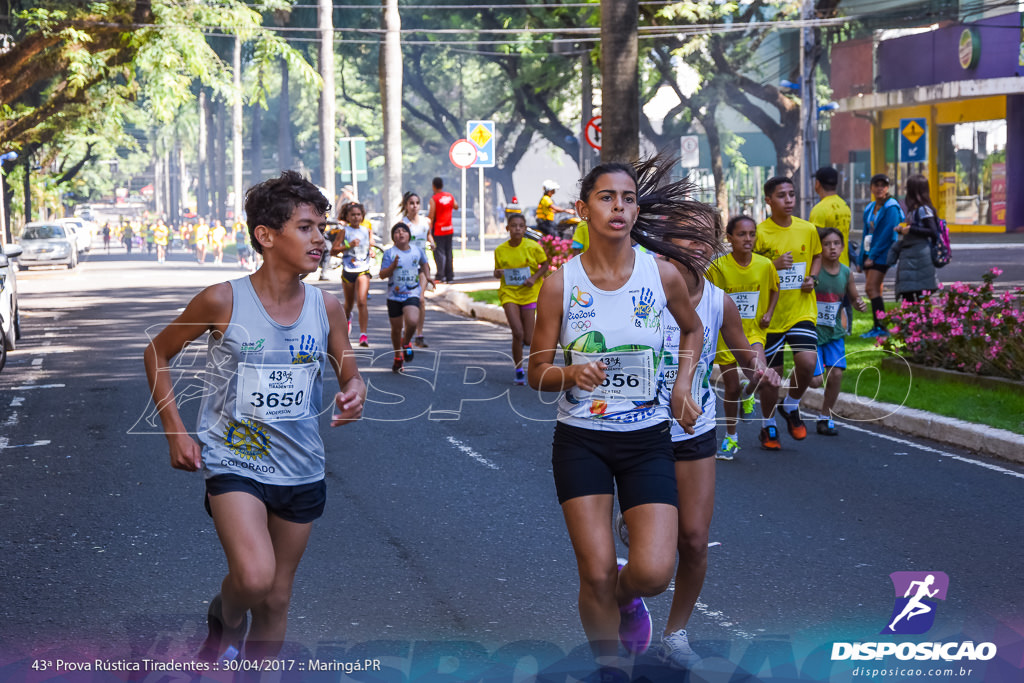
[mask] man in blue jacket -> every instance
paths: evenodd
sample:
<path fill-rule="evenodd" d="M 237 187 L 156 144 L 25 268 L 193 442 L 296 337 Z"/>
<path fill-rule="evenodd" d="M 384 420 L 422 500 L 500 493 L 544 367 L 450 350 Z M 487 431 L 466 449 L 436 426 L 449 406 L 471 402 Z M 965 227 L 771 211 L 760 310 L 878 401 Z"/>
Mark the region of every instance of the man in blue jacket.
<path fill-rule="evenodd" d="M 885 314 L 885 307 L 882 293 L 883 281 L 890 265 L 887 261 L 889 251 L 896 238 L 896 227 L 904 220 L 905 214 L 898 201 L 889 195 L 890 180 L 887 175 L 879 173 L 871 178 L 870 188 L 874 201 L 866 206 L 863 216 L 863 236 L 858 255 L 858 264 L 865 274 L 865 290 L 871 304 L 874 325 L 863 337 L 883 337 L 888 335 L 884 318 Z"/>

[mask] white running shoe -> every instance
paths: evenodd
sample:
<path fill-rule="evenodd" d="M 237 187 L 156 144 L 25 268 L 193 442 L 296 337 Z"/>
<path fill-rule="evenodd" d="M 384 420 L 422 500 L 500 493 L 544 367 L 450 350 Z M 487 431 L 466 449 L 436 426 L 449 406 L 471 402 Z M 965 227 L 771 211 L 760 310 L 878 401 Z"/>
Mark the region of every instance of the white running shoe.
<path fill-rule="evenodd" d="M 686 630 L 681 629 L 667 635 L 663 635 L 658 652 L 659 659 L 673 668 L 680 669 L 689 669 L 701 660 L 700 656 L 696 654 L 690 646 Z"/>

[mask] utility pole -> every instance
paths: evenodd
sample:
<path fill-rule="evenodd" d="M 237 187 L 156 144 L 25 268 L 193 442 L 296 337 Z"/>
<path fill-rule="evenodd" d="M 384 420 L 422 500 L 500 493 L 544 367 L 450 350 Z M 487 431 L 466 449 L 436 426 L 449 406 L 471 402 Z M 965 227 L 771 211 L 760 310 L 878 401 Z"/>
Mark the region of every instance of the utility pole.
<path fill-rule="evenodd" d="M 807 218 L 814 203 L 813 176 L 818 166 L 818 149 L 817 112 L 814 75 L 817 48 L 815 30 L 809 23 L 815 17 L 814 0 L 803 0 L 801 15 L 803 22 L 800 58 L 801 80 L 801 125 L 803 144 L 803 152 L 800 173 L 800 204 L 802 208 L 801 217 Z"/>
<path fill-rule="evenodd" d="M 336 125 L 335 102 L 335 66 L 333 43 L 333 0 L 318 0 L 319 60 L 320 73 L 323 83 L 320 100 L 320 159 L 322 187 L 326 190 L 327 197 L 333 204 L 336 200 L 335 175 L 335 129 Z"/>
<path fill-rule="evenodd" d="M 639 108 L 638 39 L 638 0 L 617 0 L 601 3 L 602 120 L 601 162 L 631 162 L 639 157 Z"/>
<path fill-rule="evenodd" d="M 580 158 L 579 168 L 581 176 L 586 175 L 591 169 L 593 156 L 591 148 L 586 139 L 586 125 L 593 116 L 593 71 L 590 50 L 584 49 L 581 59 L 582 83 L 582 98 L 580 131 L 579 140 Z"/>
<path fill-rule="evenodd" d="M 386 31 L 380 55 L 380 68 L 385 158 L 385 179 L 383 193 L 385 228 L 390 228 L 397 220 L 398 206 L 402 196 L 402 143 L 401 130 L 402 80 L 403 74 L 401 57 L 400 30 L 401 23 L 397 0 L 383 0 L 383 27 Z M 355 164 L 352 169 L 355 176 Z"/>

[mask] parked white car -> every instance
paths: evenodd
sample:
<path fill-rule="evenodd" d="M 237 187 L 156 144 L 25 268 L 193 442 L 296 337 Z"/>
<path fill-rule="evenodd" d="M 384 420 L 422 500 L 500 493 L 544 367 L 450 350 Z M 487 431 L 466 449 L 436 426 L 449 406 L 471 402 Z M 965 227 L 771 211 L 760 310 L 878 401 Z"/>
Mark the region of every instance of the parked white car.
<path fill-rule="evenodd" d="M 15 348 L 16 340 L 20 339 L 20 322 L 18 305 L 16 269 L 10 259 L 17 257 L 22 253 L 22 246 L 15 244 L 8 244 L 0 254 L 0 371 L 6 363 L 7 352 Z"/>
<path fill-rule="evenodd" d="M 72 227 L 62 225 L 55 221 L 50 222 L 35 222 L 26 224 L 18 241 L 23 251 L 17 262 L 19 269 L 35 266 L 65 265 L 70 269 L 74 269 L 78 263 L 77 235 Z"/>
<path fill-rule="evenodd" d="M 78 254 L 87 253 L 91 251 L 91 246 L 93 234 L 92 228 L 94 224 L 79 217 L 58 219 L 57 223 L 64 226 L 69 226 L 74 230 L 76 237 L 76 243 Z"/>

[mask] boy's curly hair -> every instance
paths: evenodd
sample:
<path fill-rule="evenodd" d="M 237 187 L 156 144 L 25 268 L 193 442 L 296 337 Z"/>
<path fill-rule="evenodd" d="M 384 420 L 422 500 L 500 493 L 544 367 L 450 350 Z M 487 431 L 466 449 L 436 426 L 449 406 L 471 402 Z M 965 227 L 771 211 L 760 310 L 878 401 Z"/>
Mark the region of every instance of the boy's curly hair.
<path fill-rule="evenodd" d="M 267 180 L 251 187 L 246 191 L 244 204 L 251 246 L 262 255 L 262 247 L 255 236 L 255 228 L 261 224 L 275 230 L 281 230 L 300 204 L 309 204 L 320 215 L 327 215 L 331 207 L 330 201 L 323 195 L 318 187 L 295 171 L 286 169 L 279 177 Z"/>

